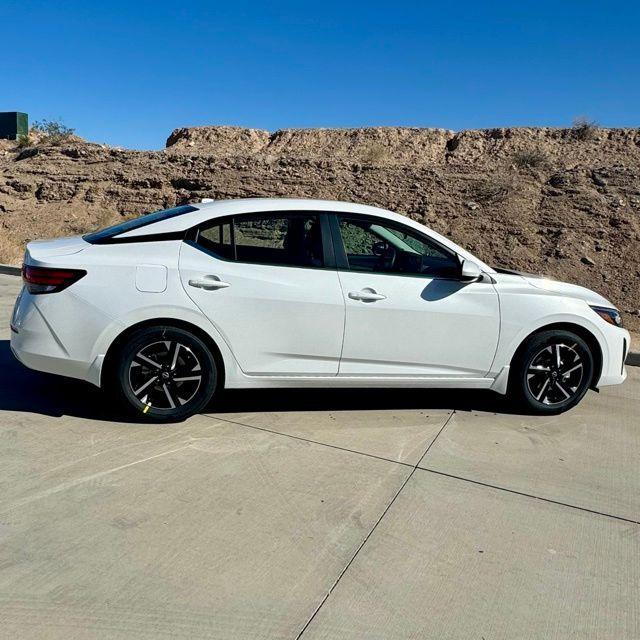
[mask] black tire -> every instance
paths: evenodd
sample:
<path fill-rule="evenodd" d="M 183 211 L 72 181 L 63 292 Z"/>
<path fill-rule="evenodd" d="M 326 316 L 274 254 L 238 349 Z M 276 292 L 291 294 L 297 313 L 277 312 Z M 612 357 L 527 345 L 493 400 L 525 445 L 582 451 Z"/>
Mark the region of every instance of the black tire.
<path fill-rule="evenodd" d="M 152 326 L 143 328 L 132 335 L 120 351 L 115 369 L 116 377 L 115 391 L 127 409 L 140 417 L 159 422 L 177 422 L 203 410 L 211 399 L 217 387 L 218 373 L 215 360 L 209 348 L 201 339 L 186 330 L 170 326 Z"/>
<path fill-rule="evenodd" d="M 555 414 L 563 412 L 575 406 L 584 396 L 591 385 L 594 368 L 593 354 L 584 340 L 579 336 L 569 331 L 561 330 L 548 330 L 529 337 L 512 362 L 510 380 L 510 396 L 523 408 L 529 412 L 540 414 Z"/>

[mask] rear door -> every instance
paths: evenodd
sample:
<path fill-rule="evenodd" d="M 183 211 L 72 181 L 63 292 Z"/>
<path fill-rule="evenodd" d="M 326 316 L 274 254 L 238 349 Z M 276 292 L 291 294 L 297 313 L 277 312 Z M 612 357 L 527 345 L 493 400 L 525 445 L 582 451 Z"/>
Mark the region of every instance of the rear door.
<path fill-rule="evenodd" d="M 431 239 L 411 228 L 382 218 L 336 214 L 332 219 L 332 225 L 336 256 L 346 309 L 344 347 L 339 371 L 340 375 L 446 377 L 484 377 L 489 370 L 495 353 L 499 334 L 499 307 L 497 294 L 489 278 L 473 283 L 461 282 L 459 278 L 459 261 L 457 256 Z"/>
<path fill-rule="evenodd" d="M 241 215 L 215 220 L 202 226 L 194 238 L 183 245 L 180 257 L 180 274 L 184 288 L 192 299 L 217 328 L 227 342 L 243 371 L 250 375 L 337 375 L 344 328 L 345 306 L 334 262 L 327 216 L 316 212 L 268 212 Z"/>

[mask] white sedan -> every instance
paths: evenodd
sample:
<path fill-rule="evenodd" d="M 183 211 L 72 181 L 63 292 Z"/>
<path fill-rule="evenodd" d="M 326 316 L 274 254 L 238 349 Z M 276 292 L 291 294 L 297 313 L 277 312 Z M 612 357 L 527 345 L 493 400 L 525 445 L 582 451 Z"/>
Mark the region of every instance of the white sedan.
<path fill-rule="evenodd" d="M 446 238 L 403 216 L 371 206 L 328 201 L 284 199 L 246 199 L 187 205 L 154 213 L 84 236 L 28 243 L 23 266 L 24 287 L 17 301 L 11 323 L 11 347 L 18 360 L 32 369 L 78 378 L 115 392 L 128 407 L 153 420 L 179 420 L 201 410 L 222 388 L 289 387 L 404 387 L 485 389 L 514 396 L 525 410 L 552 414 L 575 406 L 590 388 L 623 383 L 630 339 L 613 304 L 598 294 L 578 286 L 490 267 Z"/>

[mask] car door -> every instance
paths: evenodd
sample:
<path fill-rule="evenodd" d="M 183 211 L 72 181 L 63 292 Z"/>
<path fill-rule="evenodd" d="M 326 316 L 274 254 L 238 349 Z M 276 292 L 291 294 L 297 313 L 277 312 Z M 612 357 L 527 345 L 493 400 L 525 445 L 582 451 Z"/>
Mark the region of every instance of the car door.
<path fill-rule="evenodd" d="M 345 307 L 335 266 L 326 216 L 315 212 L 268 212 L 240 215 L 211 221 L 201 227 L 190 241 L 184 243 L 180 257 L 180 276 L 187 294 L 216 327 L 228 344 L 243 371 L 250 375 L 337 375 L 343 336 Z"/>
<path fill-rule="evenodd" d="M 483 377 L 490 369 L 499 337 L 499 306 L 497 294 L 489 277 L 480 282 L 466 283 L 459 279 L 460 265 L 458 257 L 435 241 L 409 227 L 382 218 L 335 213 L 331 221 L 340 281 L 346 306 L 345 335 L 339 375 L 453 377 Z"/>

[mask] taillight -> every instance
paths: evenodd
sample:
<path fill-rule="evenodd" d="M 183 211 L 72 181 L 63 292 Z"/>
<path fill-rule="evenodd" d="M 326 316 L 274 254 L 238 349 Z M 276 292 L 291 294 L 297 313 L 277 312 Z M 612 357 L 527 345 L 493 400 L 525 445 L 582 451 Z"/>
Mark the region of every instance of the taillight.
<path fill-rule="evenodd" d="M 43 267 L 34 266 L 23 264 L 22 269 L 22 279 L 29 293 L 34 294 L 40 294 L 58 292 L 68 287 L 86 275 L 86 270 Z"/>

